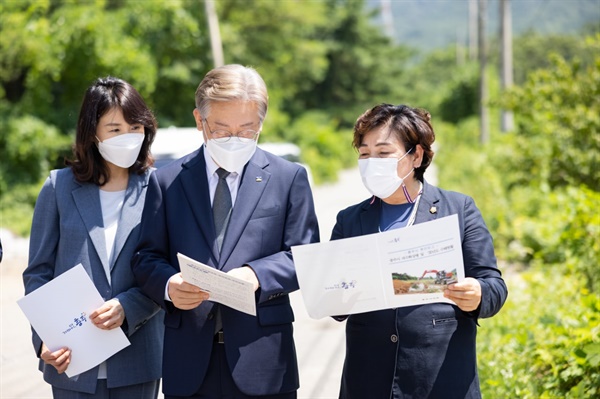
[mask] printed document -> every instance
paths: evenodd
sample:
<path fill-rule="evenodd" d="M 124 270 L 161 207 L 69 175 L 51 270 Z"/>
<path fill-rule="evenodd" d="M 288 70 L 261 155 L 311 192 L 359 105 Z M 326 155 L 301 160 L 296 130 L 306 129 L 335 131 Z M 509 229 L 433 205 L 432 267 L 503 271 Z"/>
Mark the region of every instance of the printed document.
<path fill-rule="evenodd" d="M 183 280 L 202 289 L 210 294 L 209 300 L 220 303 L 234 309 L 251 315 L 256 316 L 256 305 L 253 285 L 251 283 L 233 276 L 214 268 L 192 259 L 180 253 L 177 254 Z"/>
<path fill-rule="evenodd" d="M 103 305 L 104 301 L 82 265 L 79 264 L 17 301 L 18 304 L 30 323 L 47 347 L 52 351 L 66 347 L 71 349 L 71 361 L 65 373 L 69 377 L 73 377 L 98 365 L 131 344 L 120 327 L 110 330 L 104 330 L 97 327 L 89 319 L 89 315 L 95 310 Z"/>
<path fill-rule="evenodd" d="M 442 296 L 447 285 L 461 281 L 465 278 L 460 235 L 457 214 L 439 219 L 407 227 L 369 235 L 292 247 L 292 251 L 301 293 L 309 315 L 316 319 L 328 316 L 344 315 L 437 302 L 455 303 Z"/>

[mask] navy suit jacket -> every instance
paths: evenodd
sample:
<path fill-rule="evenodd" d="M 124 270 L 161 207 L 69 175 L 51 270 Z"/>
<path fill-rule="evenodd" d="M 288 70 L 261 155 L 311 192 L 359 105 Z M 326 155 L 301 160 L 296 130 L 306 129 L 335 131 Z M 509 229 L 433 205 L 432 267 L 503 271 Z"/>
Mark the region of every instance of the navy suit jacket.
<path fill-rule="evenodd" d="M 130 175 L 115 241 L 114 254 L 112 264 L 107 257 L 103 226 L 103 220 L 98 185 L 77 182 L 70 168 L 52 171 L 43 186 L 36 202 L 30 238 L 29 261 L 23 276 L 26 295 L 73 267 L 81 263 L 105 301 L 114 298 L 118 299 L 125 312 L 125 322 L 121 327 L 132 344 L 107 360 L 107 383 L 109 388 L 142 383 L 160 379 L 161 371 L 162 339 L 163 332 L 162 311 L 159 305 L 142 293 L 136 282 L 130 267 L 131 258 L 140 232 L 140 223 L 150 171 L 143 175 Z M 59 388 L 93 394 L 96 389 L 98 366 L 81 374 L 75 379 L 70 379 L 64 374 L 58 374 L 55 368 L 40 361 L 40 368 L 43 372 L 45 381 Z M 41 339 L 33 330 L 33 342 L 35 353 L 39 356 L 42 343 Z M 107 265 L 111 272 L 111 284 L 107 280 L 103 265 Z"/>
<path fill-rule="evenodd" d="M 256 293 L 257 316 L 251 316 L 221 305 L 226 355 L 233 379 L 240 390 L 249 395 L 267 395 L 295 391 L 299 382 L 292 328 L 294 317 L 287 294 L 299 288 L 290 250 L 291 246 L 318 242 L 318 226 L 306 169 L 258 148 L 245 168 L 220 253 L 217 248 L 203 147 L 195 152 L 158 170 L 152 177 L 142 220 L 142 235 L 131 266 L 143 290 L 167 310 L 165 318 L 165 342 L 163 362 L 163 392 L 168 395 L 190 396 L 198 390 L 205 377 L 213 344 L 216 305 L 208 300 L 193 310 L 180 310 L 164 299 L 166 285 L 169 278 L 180 271 L 177 258 L 178 252 L 224 272 L 248 264 L 257 275 L 260 285 Z"/>
<path fill-rule="evenodd" d="M 414 224 L 421 223 L 454 214 L 458 215 L 465 272 L 466 277 L 476 278 L 481 284 L 482 297 L 480 306 L 476 311 L 467 313 L 462 311 L 456 306 L 444 303 L 438 303 L 363 313 L 348 316 L 346 328 L 346 355 L 343 372 L 340 398 L 480 398 L 480 393 L 476 362 L 476 333 L 477 317 L 491 317 L 499 311 L 507 298 L 507 288 L 496 265 L 492 238 L 479 211 L 470 197 L 459 193 L 442 190 L 425 182 Z M 339 212 L 331 237 L 332 240 L 375 233 L 379 231 L 381 200 L 375 197 Z"/>

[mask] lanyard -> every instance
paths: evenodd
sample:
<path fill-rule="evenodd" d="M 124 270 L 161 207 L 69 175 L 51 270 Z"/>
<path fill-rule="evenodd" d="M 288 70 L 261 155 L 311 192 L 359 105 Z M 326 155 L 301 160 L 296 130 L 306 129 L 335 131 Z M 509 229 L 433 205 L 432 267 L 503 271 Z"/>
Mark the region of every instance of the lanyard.
<path fill-rule="evenodd" d="M 422 191 L 422 185 L 421 183 L 421 188 L 418 195 L 414 202 L 414 206 L 408 221 L 406 227 L 413 225 L 415 221 L 418 207 L 420 202 Z"/>
<path fill-rule="evenodd" d="M 415 221 L 418 207 L 419 205 L 423 190 L 423 185 L 420 181 L 420 188 L 418 193 L 417 196 L 414 201 L 410 201 L 408 202 L 413 204 L 413 208 L 410 215 L 407 224 L 403 227 L 407 227 L 413 225 Z M 378 231 L 381 232 L 381 228 L 379 226 Z M 382 200 L 380 199 L 380 201 L 384 201 Z"/>

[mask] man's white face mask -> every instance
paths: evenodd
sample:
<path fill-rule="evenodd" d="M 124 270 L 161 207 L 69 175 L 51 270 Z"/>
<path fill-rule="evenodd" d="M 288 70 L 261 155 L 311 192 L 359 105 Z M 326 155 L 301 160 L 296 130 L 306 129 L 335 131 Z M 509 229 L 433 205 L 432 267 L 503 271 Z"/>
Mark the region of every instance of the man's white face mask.
<path fill-rule="evenodd" d="M 209 139 L 206 143 L 206 148 L 209 154 L 218 165 L 229 172 L 239 171 L 250 159 L 256 151 L 257 143 L 255 139 L 235 137 L 231 137 L 228 141 L 222 142 L 218 139 Z"/>

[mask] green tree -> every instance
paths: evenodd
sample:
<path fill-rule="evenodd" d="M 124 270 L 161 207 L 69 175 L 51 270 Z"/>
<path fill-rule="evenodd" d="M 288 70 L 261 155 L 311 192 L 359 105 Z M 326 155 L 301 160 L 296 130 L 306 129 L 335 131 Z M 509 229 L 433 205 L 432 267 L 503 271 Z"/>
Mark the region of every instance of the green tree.
<path fill-rule="evenodd" d="M 58 4 L 46 1 L 7 2 L 0 18 L 2 33 L 0 41 L 0 63 L 5 71 L 1 78 L 4 91 L 0 97 L 0 101 L 11 108 L 15 113 L 33 115 L 59 128 L 65 134 L 74 128 L 82 95 L 85 89 L 96 77 L 110 75 L 117 76 L 129 81 L 147 98 L 154 90 L 156 82 L 155 66 L 149 53 L 141 50 L 138 41 L 123 32 L 128 23 L 113 10 L 104 10 L 107 4 L 103 2 L 75 4 L 70 3 Z"/>
<path fill-rule="evenodd" d="M 3 163 L 0 172 L 0 201 L 9 192 L 28 192 L 18 201 L 24 208 L 33 206 L 36 191 L 49 169 L 63 166 L 63 157 L 69 153 L 83 92 L 97 77 L 111 75 L 125 79 L 138 89 L 155 112 L 160 126 L 191 126 L 195 88 L 212 65 L 204 10 L 198 2 L 187 0 L 154 1 L 124 0 L 98 0 L 82 2 L 63 0 L 24 0 L 0 3 L 0 117 L 7 128 L 2 130 L 0 141 Z M 319 2 L 291 2 L 222 0 L 217 3 L 226 58 L 226 62 L 253 66 L 265 77 L 270 93 L 270 108 L 262 140 L 292 140 L 301 145 L 317 182 L 335 179 L 337 170 L 354 162 L 349 128 L 360 113 L 377 102 L 385 101 L 398 92 L 398 80 L 406 54 L 404 49 L 393 46 L 372 22 L 362 0 L 330 0 Z M 18 142 L 26 136 L 30 146 Z"/>
<path fill-rule="evenodd" d="M 600 220 L 597 210 L 600 199 L 598 183 L 598 132 L 599 128 L 600 36 L 583 40 L 582 50 L 596 56 L 594 64 L 556 56 L 549 59 L 549 67 L 530 73 L 526 82 L 505 95 L 502 104 L 514 111 L 517 122 L 517 130 L 509 134 L 494 132 L 491 143 L 483 148 L 477 142 L 477 120 L 469 117 L 456 125 L 436 124 L 436 131 L 440 139 L 438 165 L 442 186 L 469 193 L 475 198 L 490 228 L 510 293 L 506 304 L 500 314 L 489 320 L 482 320 L 478 338 L 478 360 L 483 397 L 556 398 L 597 398 L 600 373 L 600 272 L 596 264 L 600 256 Z M 507 261 L 526 265 L 523 272 L 507 265 Z M 492 349 L 503 347 L 501 355 Z"/>
<path fill-rule="evenodd" d="M 514 62 L 514 78 L 515 84 L 520 85 L 525 83 L 530 73 L 540 69 L 546 69 L 552 66 L 552 62 L 548 55 L 551 52 L 559 55 L 566 61 L 570 61 L 577 57 L 580 61 L 587 65 L 593 63 L 593 53 L 587 53 L 585 42 L 580 35 L 561 35 L 555 34 L 547 35 L 543 35 L 533 32 L 528 32 L 515 38 L 513 45 L 514 52 L 513 56 Z M 492 52 L 492 62 L 499 63 L 497 56 L 500 50 Z"/>
<path fill-rule="evenodd" d="M 600 34 L 596 37 L 585 40 L 587 52 L 595 55 L 595 62 L 584 68 L 580 60 L 568 61 L 557 55 L 551 57 L 552 68 L 540 70 L 532 74 L 525 86 L 516 88 L 505 103 L 509 107 L 518 114 L 518 131 L 514 136 L 515 141 L 513 152 L 510 156 L 512 162 L 519 166 L 509 184 L 553 189 L 559 187 L 585 185 L 595 191 L 600 191 L 600 171 L 598 164 L 600 149 L 600 62 Z M 505 164 L 509 160 L 500 158 L 500 162 Z"/>
<path fill-rule="evenodd" d="M 328 62 L 324 78 L 313 87 L 300 93 L 301 104 L 305 108 L 310 109 L 325 110 L 344 126 L 352 126 L 360 114 L 378 103 L 385 102 L 395 102 L 402 92 L 399 84 L 411 52 L 406 47 L 393 45 L 377 26 L 372 23 L 373 12 L 366 14 L 363 0 L 329 0 L 327 3 L 326 16 L 329 23 L 329 29 L 323 32 L 325 40 L 329 42 L 327 57 Z"/>
<path fill-rule="evenodd" d="M 116 12 L 124 22 L 123 33 L 128 37 L 135 38 L 140 49 L 151 57 L 147 77 L 153 81 L 153 90 L 147 93 L 158 119 L 160 127 L 177 126 L 195 126 L 192 114 L 194 106 L 194 93 L 202 78 L 213 66 L 203 2 L 178 0 L 145 2 L 133 0 L 128 0 Z"/>

